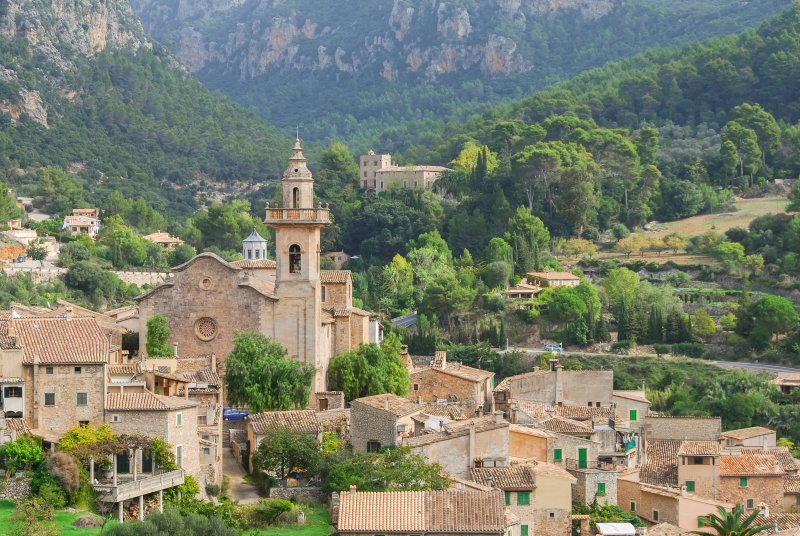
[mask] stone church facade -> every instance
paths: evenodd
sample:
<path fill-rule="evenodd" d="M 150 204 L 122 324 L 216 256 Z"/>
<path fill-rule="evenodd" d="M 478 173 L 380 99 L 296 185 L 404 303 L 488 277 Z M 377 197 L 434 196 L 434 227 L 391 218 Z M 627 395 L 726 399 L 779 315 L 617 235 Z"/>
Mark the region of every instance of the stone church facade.
<path fill-rule="evenodd" d="M 265 222 L 276 231 L 276 260 L 266 259 L 266 240 L 254 231 L 243 243 L 243 261 L 228 262 L 212 253 L 202 253 L 181 266 L 175 267 L 167 281 L 139 298 L 140 349 L 146 349 L 147 322 L 154 314 L 168 318 L 172 341 L 181 355 L 217 354 L 218 373 L 223 374 L 225 359 L 233 349 L 233 339 L 239 331 L 256 330 L 286 347 L 289 357 L 314 366 L 317 371 L 313 391 L 325 391 L 328 364 L 332 356 L 370 342 L 370 314 L 352 306 L 352 279 L 349 271 L 320 271 L 320 230 L 330 222 L 328 207 L 313 206 L 313 177 L 306 164 L 301 145 L 297 139 L 283 181 L 283 207 L 266 209 Z"/>

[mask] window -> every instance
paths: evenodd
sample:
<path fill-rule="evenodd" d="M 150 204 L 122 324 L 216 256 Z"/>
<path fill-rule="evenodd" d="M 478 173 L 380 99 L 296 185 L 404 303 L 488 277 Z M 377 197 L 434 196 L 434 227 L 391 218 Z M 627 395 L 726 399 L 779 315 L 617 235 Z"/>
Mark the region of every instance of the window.
<path fill-rule="evenodd" d="M 630 511 L 632 512 L 636 512 L 636 508 L 637 506 L 635 501 L 630 501 Z"/>
<path fill-rule="evenodd" d="M 530 492 L 526 491 L 518 491 L 517 494 L 517 506 L 525 506 L 530 505 Z"/>
<path fill-rule="evenodd" d="M 404 433 L 407 431 L 407 427 L 405 424 L 401 424 L 397 426 L 397 433 L 400 434 Z"/>
<path fill-rule="evenodd" d="M 415 391 L 419 391 L 419 384 L 415 384 L 417 383 L 413 384 L 413 390 Z"/>
<path fill-rule="evenodd" d="M 796 505 L 800 505 L 800 495 L 799 495 L 797 496 L 796 497 L 796 501 L 795 499 Z"/>
<path fill-rule="evenodd" d="M 520 535 L 523 536 L 528 536 L 528 525 L 521 525 L 520 528 L 521 530 Z"/>
<path fill-rule="evenodd" d="M 659 511 L 657 510 L 653 510 L 653 517 L 652 515 L 653 521 L 659 521 Z"/>
<path fill-rule="evenodd" d="M 554 449 L 553 453 L 553 457 L 554 461 L 562 461 L 563 457 L 562 453 L 562 449 Z"/>
<path fill-rule="evenodd" d="M 300 246 L 296 244 L 290 246 L 289 251 L 289 273 L 301 273 L 301 253 Z"/>
<path fill-rule="evenodd" d="M 686 484 L 686 491 L 689 492 L 694 492 L 695 490 L 695 482 L 693 481 L 686 481 L 685 486 Z"/>
<path fill-rule="evenodd" d="M 752 499 L 747 499 L 746 504 L 746 508 L 749 509 L 753 509 L 754 507 L 754 500 Z"/>
<path fill-rule="evenodd" d="M 207 415 L 203 414 L 205 415 L 198 415 L 197 420 L 198 418 L 198 425 L 207 425 Z"/>
<path fill-rule="evenodd" d="M 552 511 L 548 513 L 549 517 L 550 520 L 555 519 L 555 512 L 552 512 Z"/>
<path fill-rule="evenodd" d="M 17 386 L 4 387 L 4 398 L 22 398 L 22 387 Z"/>
<path fill-rule="evenodd" d="M 47 366 L 45 370 L 46 374 L 50 375 L 54 374 L 54 367 L 50 366 L 48 368 Z"/>
<path fill-rule="evenodd" d="M 247 252 L 247 256 L 248 260 L 252 260 L 252 250 L 248 249 Z"/>
<path fill-rule="evenodd" d="M 740 488 L 747 488 L 748 482 L 747 478 L 745 477 L 741 477 L 740 480 Z"/>
<path fill-rule="evenodd" d="M 55 404 L 55 393 L 45 393 L 45 406 L 54 406 Z"/>
<path fill-rule="evenodd" d="M 325 286 L 322 286 L 321 289 L 321 299 L 323 302 L 327 300 L 326 296 L 327 292 L 325 291 L 327 290 Z"/>
<path fill-rule="evenodd" d="M 74 366 L 74 373 L 77 374 L 81 374 L 82 372 L 82 368 L 80 366 L 76 366 L 75 368 Z"/>
<path fill-rule="evenodd" d="M 79 422 L 79 426 L 84 428 L 89 426 L 90 422 L 91 421 L 85 420 L 80 420 Z"/>
<path fill-rule="evenodd" d="M 203 455 L 208 456 L 210 455 L 210 448 L 208 447 L 203 447 Z"/>
<path fill-rule="evenodd" d="M 292 199 L 292 208 L 299 208 L 300 201 L 300 197 L 299 188 L 295 187 L 293 190 Z"/>
<path fill-rule="evenodd" d="M 505 498 L 505 505 L 509 506 L 511 503 L 511 492 L 507 491 L 504 492 Z"/>
<path fill-rule="evenodd" d="M 606 483 L 602 482 L 598 482 L 597 485 L 597 495 L 605 496 L 606 492 Z"/>
<path fill-rule="evenodd" d="M 76 401 L 76 405 L 79 406 L 87 406 L 88 404 L 88 394 L 85 392 L 78 392 L 77 394 Z"/>
<path fill-rule="evenodd" d="M 182 467 L 182 446 L 178 444 L 175 448 L 175 453 L 176 463 L 178 467 Z"/>
<path fill-rule="evenodd" d="M 704 460 L 703 457 L 694 457 L 693 460 L 693 464 L 696 465 L 703 465 Z"/>
<path fill-rule="evenodd" d="M 367 444 L 367 452 L 370 453 L 376 453 L 380 452 L 381 447 L 381 443 L 378 441 L 368 441 Z"/>
<path fill-rule="evenodd" d="M 181 425 L 182 427 L 182 413 L 176 413 L 176 426 L 180 427 Z"/>
<path fill-rule="evenodd" d="M 634 421 L 638 420 L 638 412 L 636 409 L 633 409 L 629 410 L 629 419 L 630 421 Z"/>
<path fill-rule="evenodd" d="M 599 408 L 600 406 L 601 408 L 601 404 L 598 400 L 598 402 L 595 402 L 595 406 Z"/>
<path fill-rule="evenodd" d="M 112 414 L 111 418 L 111 422 L 113 423 L 117 423 L 121 422 L 121 416 L 118 414 Z"/>
<path fill-rule="evenodd" d="M 255 259 L 258 260 L 260 259 L 260 250 L 255 250 Z"/>

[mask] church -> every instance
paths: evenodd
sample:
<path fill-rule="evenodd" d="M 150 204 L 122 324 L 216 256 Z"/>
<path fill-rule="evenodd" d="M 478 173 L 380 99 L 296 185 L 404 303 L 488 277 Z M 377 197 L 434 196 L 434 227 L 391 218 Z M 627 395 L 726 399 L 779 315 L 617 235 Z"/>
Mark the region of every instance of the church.
<path fill-rule="evenodd" d="M 146 349 L 147 321 L 155 315 L 164 316 L 168 321 L 171 334 L 170 341 L 181 356 L 215 354 L 219 374 L 224 374 L 225 358 L 232 352 L 235 334 L 247 330 L 257 331 L 286 347 L 289 357 L 313 366 L 317 372 L 312 391 L 325 391 L 327 370 L 331 357 L 370 342 L 378 342 L 378 323 L 365 311 L 352 305 L 352 274 L 346 270 L 320 271 L 320 230 L 330 223 L 329 209 L 320 205 L 314 207 L 314 182 L 298 138 L 282 180 L 283 208 L 267 207 L 264 222 L 275 230 L 276 260 L 268 259 L 267 241 L 255 231 L 242 242 L 243 260 L 228 262 L 213 253 L 202 253 L 182 265 L 175 267 L 167 280 L 139 298 L 140 352 Z"/>

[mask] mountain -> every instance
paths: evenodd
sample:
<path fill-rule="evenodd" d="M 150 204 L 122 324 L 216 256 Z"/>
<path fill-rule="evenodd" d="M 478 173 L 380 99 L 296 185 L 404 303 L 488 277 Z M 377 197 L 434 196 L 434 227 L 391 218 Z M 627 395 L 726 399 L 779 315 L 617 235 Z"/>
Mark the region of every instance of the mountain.
<path fill-rule="evenodd" d="M 718 0 L 624 0 L 374 0 L 370 2 L 332 2 L 321 0 L 131 0 L 149 35 L 171 48 L 204 83 L 258 109 L 263 116 L 284 127 L 303 123 L 307 137 L 326 139 L 344 137 L 360 145 L 381 142 L 381 148 L 390 149 L 421 136 L 429 120 L 456 113 L 463 115 L 481 108 L 486 102 L 519 98 L 592 67 L 654 47 L 674 45 L 739 31 L 778 13 L 789 5 L 791 0 L 764 0 L 757 2 Z"/>
<path fill-rule="evenodd" d="M 288 137 L 225 97 L 214 96 L 169 54 L 147 37 L 137 17 L 126 1 L 53 0 L 49 3 L 30 0 L 6 0 L 0 3 L 0 169 L 18 195 L 37 195 L 44 166 L 59 167 L 76 186 L 74 200 L 102 206 L 109 192 L 120 191 L 131 198 L 140 196 L 157 209 L 170 215 L 186 215 L 208 200 L 258 189 L 265 178 L 276 177 L 284 165 Z"/>

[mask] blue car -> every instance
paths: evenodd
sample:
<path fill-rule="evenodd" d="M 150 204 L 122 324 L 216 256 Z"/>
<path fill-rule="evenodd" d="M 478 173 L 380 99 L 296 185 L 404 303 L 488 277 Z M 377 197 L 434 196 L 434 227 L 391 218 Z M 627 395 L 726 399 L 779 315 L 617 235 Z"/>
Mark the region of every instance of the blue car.
<path fill-rule="evenodd" d="M 247 418 L 249 414 L 248 410 L 243 409 L 233 408 L 227 407 L 223 409 L 223 420 L 243 420 Z"/>
<path fill-rule="evenodd" d="M 559 344 L 547 344 L 545 347 L 545 351 L 547 351 L 557 353 L 562 353 L 563 349 L 561 345 Z"/>

